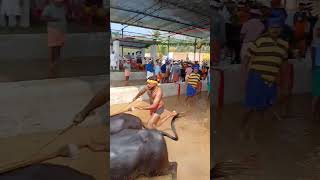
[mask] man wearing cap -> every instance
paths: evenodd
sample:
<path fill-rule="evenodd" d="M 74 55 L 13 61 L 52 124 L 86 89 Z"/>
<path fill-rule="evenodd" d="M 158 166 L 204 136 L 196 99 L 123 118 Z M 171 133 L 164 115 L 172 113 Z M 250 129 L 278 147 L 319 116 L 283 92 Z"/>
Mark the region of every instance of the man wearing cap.
<path fill-rule="evenodd" d="M 51 77 L 55 76 L 56 66 L 58 60 L 60 59 L 61 55 L 61 49 L 63 46 L 65 42 L 65 35 L 67 27 L 66 13 L 66 9 L 64 5 L 64 0 L 55 0 L 47 6 L 45 8 L 42 15 L 42 19 L 46 21 L 47 23 L 48 38 L 48 42 L 50 61 L 50 77 Z"/>
<path fill-rule="evenodd" d="M 260 18 L 261 14 L 260 10 L 256 9 L 251 9 L 250 12 L 251 16 L 250 20 L 249 20 L 243 24 L 241 31 L 241 35 L 240 35 L 242 43 L 241 54 L 241 59 L 244 60 L 247 50 L 249 46 L 250 42 L 254 42 L 263 32 L 265 28 L 263 23 L 261 22 Z"/>
<path fill-rule="evenodd" d="M 200 74 L 198 72 L 199 70 L 197 66 L 194 66 L 193 68 L 193 72 L 189 75 L 187 76 L 186 81 L 186 102 L 187 106 L 191 107 L 191 103 L 188 101 L 192 101 L 194 96 L 197 94 L 198 85 L 201 79 Z"/>
<path fill-rule="evenodd" d="M 147 86 L 146 86 L 136 95 L 132 101 L 133 102 L 134 101 L 147 92 L 150 102 L 150 106 L 142 107 L 136 107 L 132 108 L 132 110 L 136 108 L 136 109 L 143 110 L 148 110 L 150 111 L 151 119 L 148 121 L 147 126 L 147 127 L 151 129 L 155 129 L 162 113 L 163 113 L 165 109 L 164 107 L 163 94 L 162 90 L 159 85 L 158 82 L 155 77 L 149 77 L 147 81 Z"/>
<path fill-rule="evenodd" d="M 220 0 L 211 0 L 210 2 L 210 6 L 212 10 L 212 12 L 210 18 L 211 23 L 210 28 L 211 36 L 213 43 L 212 42 L 214 55 L 213 60 L 214 63 L 218 63 L 220 58 L 221 53 L 221 49 L 225 43 L 226 39 L 225 34 L 225 25 L 224 18 L 219 12 L 220 9 L 222 8 L 223 4 Z"/>
<path fill-rule="evenodd" d="M 171 68 L 171 79 L 173 83 L 174 81 L 174 83 L 179 81 L 180 73 L 180 66 L 179 66 L 177 61 L 174 61 L 173 66 Z"/>
<path fill-rule="evenodd" d="M 288 56 L 288 43 L 280 38 L 282 23 L 279 19 L 269 19 L 268 24 L 268 32 L 260 36 L 255 42 L 251 43 L 248 52 L 246 59 L 249 59 L 244 65 L 245 73 L 247 73 L 246 84 L 246 88 L 245 103 L 247 111 L 242 122 L 242 131 L 246 138 L 250 137 L 252 141 L 254 139 L 254 132 L 255 128 L 249 124 L 254 123 L 259 119 L 263 118 L 264 112 L 270 108 L 275 103 L 277 96 L 277 92 L 280 76 L 280 69 L 287 60 Z M 252 119 L 253 114 L 258 119 Z M 253 122 L 250 122 L 251 119 Z"/>
<path fill-rule="evenodd" d="M 312 51 L 312 97 L 313 95 L 312 104 L 312 116 L 313 120 L 315 120 L 319 121 L 320 119 L 320 20 L 318 20 L 313 30 L 313 34 Z"/>

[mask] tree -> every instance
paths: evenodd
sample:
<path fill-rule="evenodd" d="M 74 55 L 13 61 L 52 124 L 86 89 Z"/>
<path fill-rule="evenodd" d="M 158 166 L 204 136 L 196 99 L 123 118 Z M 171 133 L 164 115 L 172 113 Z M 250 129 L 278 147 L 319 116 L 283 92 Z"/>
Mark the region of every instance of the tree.
<path fill-rule="evenodd" d="M 152 35 L 156 41 L 157 40 L 158 40 L 160 36 L 160 31 L 156 30 L 154 30 L 152 34 Z"/>

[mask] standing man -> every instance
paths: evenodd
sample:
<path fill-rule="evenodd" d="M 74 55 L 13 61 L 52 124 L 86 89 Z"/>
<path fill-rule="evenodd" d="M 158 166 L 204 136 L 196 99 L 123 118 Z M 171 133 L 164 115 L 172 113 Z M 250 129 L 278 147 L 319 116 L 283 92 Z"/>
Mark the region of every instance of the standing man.
<path fill-rule="evenodd" d="M 50 57 L 50 77 L 55 76 L 56 76 L 56 71 L 58 60 L 60 60 L 61 56 L 61 50 L 64 45 L 65 41 L 65 37 L 67 26 L 66 13 L 66 9 L 64 5 L 64 0 L 54 0 L 47 6 L 46 6 L 42 14 L 42 18 L 47 22 L 48 40 L 48 44 Z"/>
<path fill-rule="evenodd" d="M 307 17 L 307 16 L 304 10 L 305 8 L 305 4 L 303 3 L 299 3 L 299 11 L 295 13 L 294 18 L 294 36 L 296 44 L 296 48 L 299 49 L 300 55 L 301 57 L 305 57 L 306 43 L 307 34 L 309 30 L 308 25 L 309 27 L 309 23 Z"/>
<path fill-rule="evenodd" d="M 191 102 L 194 101 L 194 98 L 197 93 L 198 85 L 201 79 L 200 74 L 197 72 L 199 71 L 198 67 L 194 67 L 193 72 L 189 75 L 186 78 L 186 96 L 187 96 L 185 101 L 186 101 L 187 106 L 191 107 Z"/>
<path fill-rule="evenodd" d="M 187 78 L 193 71 L 191 63 L 187 63 L 187 68 L 185 69 L 186 77 Z"/>
<path fill-rule="evenodd" d="M 277 98 L 277 92 L 280 75 L 280 69 L 288 57 L 288 43 L 280 38 L 282 23 L 277 19 L 269 19 L 268 24 L 268 32 L 260 36 L 255 42 L 250 45 L 247 56 L 247 62 L 244 63 L 244 68 L 247 74 L 246 91 L 245 102 L 247 110 L 244 117 L 242 124 L 243 135 L 247 138 L 254 140 L 255 123 L 263 118 L 264 113 L 274 104 Z"/>
<path fill-rule="evenodd" d="M 182 81 L 183 82 L 185 82 L 186 72 L 185 72 L 187 64 L 186 66 L 186 63 L 182 62 L 182 67 L 181 65 L 180 73 Z"/>
<path fill-rule="evenodd" d="M 211 64 L 216 64 L 219 62 L 221 53 L 221 50 L 226 40 L 225 33 L 225 25 L 224 18 L 219 12 L 222 7 L 223 7 L 223 3 L 219 0 L 211 0 L 210 2 L 210 6 L 212 10 L 211 17 L 211 24 L 210 28 L 212 40 L 211 39 L 213 46 L 213 52 L 214 54 L 213 59 L 213 63 Z"/>
<path fill-rule="evenodd" d="M 20 26 L 24 28 L 26 28 L 30 27 L 30 7 L 31 3 L 30 1 L 32 0 L 23 0 L 21 5 L 22 5 L 21 11 L 22 11 L 21 13 Z"/>
<path fill-rule="evenodd" d="M 161 82 L 162 77 L 161 74 L 161 68 L 159 60 L 160 62 L 159 58 L 157 61 L 156 59 L 156 63 L 154 67 L 155 77 L 157 78 L 158 82 Z"/>
<path fill-rule="evenodd" d="M 260 19 L 261 16 L 261 12 L 257 9 L 251 9 L 250 12 L 251 15 L 249 20 L 243 24 L 240 37 L 242 42 L 241 55 L 241 59 L 244 60 L 246 54 L 250 43 L 255 41 L 263 32 L 265 28 L 263 23 L 262 23 Z"/>
<path fill-rule="evenodd" d="M 110 62 L 111 70 L 116 70 L 117 64 L 117 63 L 114 51 L 112 51 L 112 53 L 110 55 Z"/>
<path fill-rule="evenodd" d="M 21 18 L 21 8 L 24 2 L 23 0 L 1 0 L 0 13 L 2 20 L 1 21 L 2 26 L 16 27 L 18 24 Z"/>
<path fill-rule="evenodd" d="M 100 107 L 106 104 L 107 104 L 107 99 L 109 90 L 109 87 L 105 87 L 98 92 L 97 93 L 80 112 L 77 113 L 73 120 L 73 121 L 75 124 L 79 124 L 83 122 L 89 115 L 91 112 Z"/>
<path fill-rule="evenodd" d="M 165 61 L 161 67 L 161 71 L 162 81 L 161 83 L 165 83 L 166 81 L 166 68 L 167 64 Z"/>
<path fill-rule="evenodd" d="M 171 68 L 171 72 L 172 82 L 174 82 L 174 83 L 179 81 L 180 77 L 180 67 L 176 61 L 174 61 L 174 63 L 172 67 Z"/>
<path fill-rule="evenodd" d="M 312 104 L 312 115 L 313 120 L 320 120 L 320 74 L 320 20 L 318 20 L 315 25 L 313 30 L 313 34 L 312 53 L 313 64 L 312 67 L 313 67 L 312 74 L 312 93 L 313 97 Z"/>
<path fill-rule="evenodd" d="M 147 81 L 147 86 L 146 86 L 136 95 L 132 101 L 133 102 L 134 101 L 147 92 L 150 102 L 150 106 L 144 107 L 135 107 L 136 109 L 143 110 L 148 110 L 150 111 L 151 119 L 149 119 L 147 123 L 147 127 L 151 129 L 155 129 L 160 119 L 161 114 L 164 112 L 165 108 L 164 109 L 163 92 L 161 88 L 160 88 L 157 79 L 156 81 L 156 77 L 149 77 Z M 132 111 L 134 109 L 133 107 Z"/>
<path fill-rule="evenodd" d="M 125 62 L 123 66 L 124 68 L 125 82 L 126 80 L 125 85 L 126 86 L 128 86 L 129 80 L 130 75 L 131 77 L 131 63 L 129 59 L 126 61 Z"/>
<path fill-rule="evenodd" d="M 153 71 L 154 73 L 154 69 L 153 60 L 149 60 L 149 62 L 146 66 L 147 76 L 147 80 L 149 77 L 153 77 L 154 76 Z"/>

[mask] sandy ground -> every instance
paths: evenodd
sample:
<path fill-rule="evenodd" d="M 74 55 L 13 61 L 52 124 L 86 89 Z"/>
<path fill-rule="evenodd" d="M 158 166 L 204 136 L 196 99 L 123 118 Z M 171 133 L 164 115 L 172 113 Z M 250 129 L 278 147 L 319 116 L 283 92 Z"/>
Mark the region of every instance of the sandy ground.
<path fill-rule="evenodd" d="M 217 162 L 230 160 L 234 162 L 239 162 L 253 155 L 255 167 L 249 171 L 250 175 L 244 175 L 234 176 L 229 179 L 242 180 L 269 180 L 273 179 L 290 180 L 316 180 L 320 179 L 320 145 L 319 141 L 320 137 L 320 122 L 315 122 L 311 121 L 311 95 L 305 95 L 293 96 L 289 117 L 278 120 L 269 114 L 265 120 L 260 119 L 257 126 L 257 143 L 249 143 L 240 139 L 240 124 L 243 108 L 240 104 L 229 105 L 224 107 L 222 121 L 217 123 L 217 133 L 214 139 L 216 146 L 212 151 L 215 151 L 215 158 Z M 277 107 L 276 112 L 280 109 Z"/>
<path fill-rule="evenodd" d="M 24 81 L 25 80 L 39 80 L 48 78 L 49 66 L 49 59 L 33 59 L 35 60 L 22 61 L 24 60 L 18 61 L 2 61 L 0 68 L 0 82 Z M 101 57 L 79 57 L 77 58 L 67 59 L 63 59 L 59 64 L 58 77 L 56 78 L 74 77 L 83 76 L 102 75 L 106 74 L 108 70 L 105 58 Z"/>
<path fill-rule="evenodd" d="M 17 162 L 27 159 L 35 153 L 41 146 L 49 141 L 55 136 L 57 132 L 50 132 L 46 133 L 36 133 L 27 135 L 23 135 L 19 136 L 0 139 L 1 148 L 0 149 L 0 169 L 6 165 Z M 94 177 L 98 180 L 107 180 L 107 172 L 106 170 L 108 166 L 107 162 L 108 160 L 108 154 L 103 152 L 93 152 L 86 149 L 81 149 L 80 153 L 76 159 L 64 158 L 59 157 L 46 162 L 57 164 L 69 166 L 83 173 L 89 174 Z M 40 156 L 55 152 L 56 150 L 65 145 L 70 143 L 77 144 L 86 144 L 91 141 L 106 142 L 106 127 L 104 127 L 100 126 L 86 127 L 76 127 L 61 137 L 55 142 L 46 148 L 44 150 L 39 156 Z"/>
<path fill-rule="evenodd" d="M 179 138 L 177 142 L 167 138 L 165 138 L 168 146 L 169 161 L 173 162 L 174 161 L 178 163 L 178 180 L 208 180 L 210 177 L 210 130 L 209 115 L 210 115 L 208 99 L 204 92 L 202 95 L 198 96 L 196 101 L 194 102 L 192 111 L 183 105 L 184 100 L 184 96 L 179 97 L 175 96 L 165 98 L 165 103 L 166 109 L 170 111 L 174 110 L 178 112 L 187 112 L 184 117 L 180 118 L 176 121 L 176 127 Z M 142 118 L 145 123 L 148 119 L 150 112 L 135 110 L 132 114 Z M 170 126 L 170 119 L 158 128 L 159 129 L 171 133 Z M 111 105 L 111 113 L 127 108 L 127 105 Z M 171 178 L 165 177 L 152 178 L 162 180 Z M 166 117 L 169 113 L 167 110 L 162 117 Z M 114 107 L 117 111 L 112 111 Z M 134 107 L 137 104 L 133 104 Z"/>

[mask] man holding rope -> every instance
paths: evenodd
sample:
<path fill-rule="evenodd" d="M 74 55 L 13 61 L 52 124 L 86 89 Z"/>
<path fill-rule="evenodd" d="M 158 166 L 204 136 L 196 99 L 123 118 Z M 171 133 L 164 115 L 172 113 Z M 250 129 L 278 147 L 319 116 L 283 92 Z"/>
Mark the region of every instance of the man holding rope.
<path fill-rule="evenodd" d="M 133 98 L 132 102 L 134 101 L 147 92 L 148 96 L 149 96 L 150 106 L 144 107 L 134 107 L 130 109 L 132 110 L 136 109 L 134 108 L 141 110 L 148 110 L 150 111 L 151 119 L 148 120 L 147 127 L 151 129 L 155 129 L 160 119 L 161 114 L 164 112 L 165 108 L 164 109 L 163 93 L 162 89 L 159 86 L 159 84 L 156 78 L 157 77 L 149 77 L 147 81 L 147 86 L 146 86 Z"/>
<path fill-rule="evenodd" d="M 107 93 L 108 95 L 107 87 L 106 87 L 102 89 L 90 100 L 90 101 L 75 117 L 73 121 L 75 124 L 79 124 L 83 122 L 90 113 L 94 110 L 106 104 L 107 102 Z"/>

